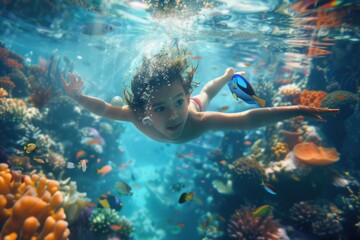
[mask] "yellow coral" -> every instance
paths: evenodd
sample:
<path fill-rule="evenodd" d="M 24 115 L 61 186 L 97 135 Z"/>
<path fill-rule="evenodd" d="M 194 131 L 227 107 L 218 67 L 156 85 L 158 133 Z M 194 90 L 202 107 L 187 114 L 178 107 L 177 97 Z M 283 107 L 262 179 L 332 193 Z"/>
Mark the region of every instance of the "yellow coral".
<path fill-rule="evenodd" d="M 68 224 L 65 220 L 66 216 L 63 209 L 58 207 L 63 203 L 63 195 L 58 191 L 59 185 L 58 181 L 50 180 L 36 174 L 28 175 L 22 175 L 20 171 L 11 171 L 6 164 L 0 164 L 0 226 L 3 226 L 0 233 L 0 240 L 7 239 L 21 239 L 25 240 L 29 239 L 34 240 L 51 239 L 56 240 L 67 239 L 70 233 L 69 229 L 67 228 Z"/>
<path fill-rule="evenodd" d="M 4 98 L 0 98 L 0 119 L 4 122 L 19 123 L 23 121 L 26 115 L 27 109 L 27 107 L 25 103 L 22 99 L 8 98 L 9 99 Z"/>
<path fill-rule="evenodd" d="M 272 150 L 274 154 L 275 155 L 277 160 L 282 160 L 286 156 L 289 151 L 288 145 L 286 143 L 278 142 L 272 147 Z"/>
<path fill-rule="evenodd" d="M 89 205 L 90 201 L 90 199 L 86 198 L 87 193 L 81 193 L 77 191 L 77 186 L 76 182 L 71 181 L 70 183 L 65 186 L 60 187 L 60 191 L 62 192 L 64 199 L 63 206 L 67 216 L 67 219 L 70 224 L 76 220 L 77 219 L 84 208 Z"/>

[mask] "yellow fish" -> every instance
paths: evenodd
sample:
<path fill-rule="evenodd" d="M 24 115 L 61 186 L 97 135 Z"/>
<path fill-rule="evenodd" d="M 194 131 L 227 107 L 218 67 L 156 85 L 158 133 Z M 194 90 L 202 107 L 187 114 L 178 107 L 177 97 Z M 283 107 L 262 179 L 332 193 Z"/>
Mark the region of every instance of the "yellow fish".
<path fill-rule="evenodd" d="M 195 192 L 185 193 L 187 192 L 183 193 L 182 193 L 180 197 L 178 202 L 181 204 L 185 203 L 186 201 L 193 200 L 194 198 Z"/>
<path fill-rule="evenodd" d="M 46 162 L 42 159 L 37 157 L 34 157 L 34 160 L 39 163 L 43 164 Z"/>
<path fill-rule="evenodd" d="M 24 149 L 27 154 L 29 154 L 34 151 L 35 151 L 37 146 L 36 145 L 35 143 L 28 143 L 28 144 L 24 146 Z"/>
<path fill-rule="evenodd" d="M 271 211 L 273 208 L 272 206 L 268 205 L 264 205 L 259 207 L 253 212 L 252 211 L 252 215 L 255 217 L 264 217 L 268 215 Z"/>

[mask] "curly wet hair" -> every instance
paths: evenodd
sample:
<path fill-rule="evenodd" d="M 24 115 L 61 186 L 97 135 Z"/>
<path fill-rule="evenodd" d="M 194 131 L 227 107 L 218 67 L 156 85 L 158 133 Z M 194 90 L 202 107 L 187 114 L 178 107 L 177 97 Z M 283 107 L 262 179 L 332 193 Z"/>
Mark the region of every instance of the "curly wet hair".
<path fill-rule="evenodd" d="M 193 76 L 197 69 L 198 65 L 194 66 L 192 62 L 188 60 L 191 54 L 185 47 L 181 49 L 177 46 L 175 47 L 167 48 L 163 48 L 159 53 L 152 57 L 144 57 L 142 63 L 133 77 L 131 81 L 131 90 L 125 88 L 124 96 L 126 101 L 130 108 L 136 112 L 140 113 L 144 112 L 147 103 L 152 92 L 160 87 L 169 85 L 176 81 L 180 80 L 184 88 L 185 94 L 191 94 L 194 87 L 196 87 L 198 83 L 193 82 Z"/>

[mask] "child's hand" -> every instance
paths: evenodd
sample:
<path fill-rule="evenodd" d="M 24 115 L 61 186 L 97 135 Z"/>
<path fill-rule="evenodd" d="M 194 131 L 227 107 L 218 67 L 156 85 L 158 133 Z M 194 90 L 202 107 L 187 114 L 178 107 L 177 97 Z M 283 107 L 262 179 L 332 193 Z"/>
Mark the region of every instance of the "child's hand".
<path fill-rule="evenodd" d="M 329 113 L 337 113 L 341 111 L 338 109 L 321 108 L 305 106 L 299 106 L 299 108 L 303 116 L 311 117 L 323 122 L 326 122 L 326 120 L 319 115 L 321 115 Z"/>
<path fill-rule="evenodd" d="M 70 81 L 68 84 L 62 75 L 61 79 L 62 83 L 65 89 L 67 95 L 71 97 L 75 97 L 81 94 L 81 90 L 83 86 L 84 83 L 80 76 L 79 75 L 77 79 L 74 74 L 69 72 L 69 75 Z"/>
<path fill-rule="evenodd" d="M 231 79 L 232 77 L 235 73 L 234 69 L 230 67 L 231 68 L 228 68 L 225 70 L 224 77 Z"/>
<path fill-rule="evenodd" d="M 225 71 L 224 76 L 231 79 L 234 74 L 239 74 L 245 77 L 246 75 L 246 73 L 242 71 L 241 72 L 237 72 L 235 73 L 234 69 L 230 67 L 231 68 L 227 68 Z"/>

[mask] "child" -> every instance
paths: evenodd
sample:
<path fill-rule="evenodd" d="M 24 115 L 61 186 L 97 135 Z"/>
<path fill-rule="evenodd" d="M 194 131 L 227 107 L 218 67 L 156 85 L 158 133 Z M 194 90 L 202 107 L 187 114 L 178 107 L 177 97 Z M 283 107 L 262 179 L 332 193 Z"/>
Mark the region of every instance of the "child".
<path fill-rule="evenodd" d="M 227 68 L 223 75 L 207 83 L 196 97 L 190 97 L 192 90 L 192 81 L 196 68 L 192 68 L 186 75 L 185 71 L 190 67 L 187 60 L 190 56 L 184 52 L 182 57 L 178 48 L 175 59 L 173 53 L 163 51 L 151 58 L 144 58 L 142 65 L 133 77 L 131 83 L 131 92 L 125 92 L 125 98 L 128 105 L 122 107 L 114 106 L 102 100 L 81 94 L 81 89 L 84 83 L 80 77 L 76 78 L 73 73 L 69 73 L 70 82 L 68 84 L 63 77 L 62 82 L 68 95 L 72 97 L 82 106 L 95 114 L 108 118 L 132 123 L 147 136 L 157 141 L 175 143 L 183 143 L 198 137 L 207 131 L 214 130 L 253 129 L 298 116 L 309 116 L 323 121 L 322 114 L 339 112 L 338 109 L 317 108 L 304 106 L 290 106 L 253 109 L 238 113 L 205 112 L 211 100 L 232 77 L 235 73 L 233 68 Z"/>

